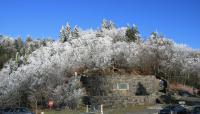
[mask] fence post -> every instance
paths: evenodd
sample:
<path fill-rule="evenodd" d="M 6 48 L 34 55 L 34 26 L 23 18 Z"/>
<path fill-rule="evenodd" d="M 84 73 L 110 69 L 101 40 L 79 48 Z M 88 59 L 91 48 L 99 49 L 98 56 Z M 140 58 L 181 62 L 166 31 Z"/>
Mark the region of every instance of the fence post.
<path fill-rule="evenodd" d="M 36 99 L 35 106 L 36 107 L 35 112 L 37 114 L 38 113 L 37 110 L 37 101 Z"/>
<path fill-rule="evenodd" d="M 103 104 L 101 104 L 101 114 L 103 114 Z"/>
<path fill-rule="evenodd" d="M 88 113 L 89 112 L 88 105 L 86 105 L 86 113 Z"/>

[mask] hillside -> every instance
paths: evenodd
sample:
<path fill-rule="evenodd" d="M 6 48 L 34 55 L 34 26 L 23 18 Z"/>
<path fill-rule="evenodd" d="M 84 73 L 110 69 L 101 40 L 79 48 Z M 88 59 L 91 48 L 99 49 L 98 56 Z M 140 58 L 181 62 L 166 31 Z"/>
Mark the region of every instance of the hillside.
<path fill-rule="evenodd" d="M 190 83 L 194 78 L 197 82 L 200 78 L 200 52 L 182 44 L 178 44 L 171 40 L 154 32 L 150 35 L 148 39 L 141 38 L 139 33 L 136 27 L 126 27 L 116 28 L 112 23 L 104 22 L 102 25 L 101 29 L 95 30 L 82 30 L 76 26 L 73 31 L 68 23 L 60 32 L 60 41 L 46 41 L 44 45 L 40 45 L 36 48 L 27 54 L 16 55 L 15 59 L 8 61 L 0 71 L 0 97 L 6 105 L 22 103 L 25 101 L 29 101 L 31 106 L 32 99 L 42 99 L 46 101 L 50 98 L 55 99 L 58 104 L 66 103 L 73 100 L 81 95 L 83 92 L 82 88 L 78 87 L 75 80 L 73 78 L 74 72 L 81 74 L 89 70 L 94 70 L 99 69 L 103 70 L 114 67 L 120 69 L 124 69 L 124 72 L 128 73 L 147 74 L 152 74 L 158 76 L 162 76 L 167 79 L 187 84 L 194 84 L 195 88 L 200 85 L 197 83 Z"/>

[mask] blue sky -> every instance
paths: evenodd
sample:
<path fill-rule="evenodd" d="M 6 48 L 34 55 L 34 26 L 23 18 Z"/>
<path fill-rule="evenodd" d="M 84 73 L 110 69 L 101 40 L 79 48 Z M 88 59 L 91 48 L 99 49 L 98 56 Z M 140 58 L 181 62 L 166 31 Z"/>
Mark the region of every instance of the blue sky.
<path fill-rule="evenodd" d="M 127 23 L 137 25 L 143 37 L 148 37 L 150 33 L 156 30 L 161 33 L 179 43 L 183 43 L 187 44 L 192 47 L 200 49 L 200 40 L 199 36 L 200 30 L 200 0 L 0 0 L 0 34 L 2 34 L 14 37 L 21 36 L 25 38 L 28 34 L 36 38 L 51 37 L 54 39 L 58 38 L 59 31 L 62 25 L 66 24 L 67 20 L 73 27 L 76 24 L 84 29 L 91 28 L 95 29 L 99 27 L 103 18 L 109 19 L 113 20 L 118 27 L 127 25 Z"/>

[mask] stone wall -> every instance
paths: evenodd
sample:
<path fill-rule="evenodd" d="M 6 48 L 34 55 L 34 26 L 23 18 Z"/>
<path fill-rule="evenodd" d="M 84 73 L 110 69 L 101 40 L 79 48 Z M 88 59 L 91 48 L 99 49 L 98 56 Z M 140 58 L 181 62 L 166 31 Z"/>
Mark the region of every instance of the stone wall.
<path fill-rule="evenodd" d="M 149 76 L 131 75 L 121 75 L 115 74 L 117 75 L 105 76 L 85 76 L 81 77 L 82 86 L 86 89 L 86 96 L 88 96 L 90 100 L 90 102 L 93 102 L 107 104 L 111 103 L 113 106 L 113 104 L 124 103 L 138 104 L 147 102 L 148 103 L 152 103 L 154 102 L 156 97 L 155 94 L 159 89 L 159 80 L 154 77 L 156 76 L 147 75 Z M 120 88 L 119 85 L 122 84 L 122 87 L 124 86 L 125 88 Z"/>
<path fill-rule="evenodd" d="M 149 95 L 147 96 L 122 96 L 118 97 L 120 96 L 116 97 L 118 96 L 113 97 L 109 96 L 90 96 L 90 100 L 91 104 L 88 105 L 95 104 L 104 104 L 105 106 L 109 106 L 124 105 L 141 105 L 150 104 L 154 104 L 157 97 L 154 95 Z"/>
<path fill-rule="evenodd" d="M 129 76 L 121 75 L 114 75 L 112 76 L 95 76 L 83 77 L 82 76 L 81 81 L 83 85 L 86 89 L 87 95 L 92 96 L 136 96 L 138 92 L 139 93 L 147 93 L 142 95 L 149 95 L 158 91 L 159 87 L 159 80 L 154 77 L 156 76 L 147 76 L 133 75 Z M 122 84 L 120 83 L 124 83 L 128 84 L 128 89 L 119 89 L 117 88 L 118 84 Z M 143 92 L 140 92 L 141 91 Z"/>

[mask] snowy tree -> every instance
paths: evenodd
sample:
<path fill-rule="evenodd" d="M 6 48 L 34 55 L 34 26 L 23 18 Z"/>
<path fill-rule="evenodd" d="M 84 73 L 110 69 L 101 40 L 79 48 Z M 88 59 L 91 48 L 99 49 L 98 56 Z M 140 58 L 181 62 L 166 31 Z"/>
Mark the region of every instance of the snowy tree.
<path fill-rule="evenodd" d="M 115 27 L 115 24 L 110 20 L 109 24 L 109 28 L 112 29 L 116 28 Z"/>
<path fill-rule="evenodd" d="M 158 32 L 152 32 L 150 38 L 155 39 L 156 39 L 160 36 L 158 36 Z"/>
<path fill-rule="evenodd" d="M 17 62 L 23 60 L 24 63 L 15 68 L 15 54 L 13 56 L 13 60 L 9 58 L 9 62 L 3 64 L 3 67 L 0 72 L 0 100 L 5 101 L 5 104 L 10 105 L 9 100 L 14 104 L 19 104 L 26 100 L 35 106 L 36 102 L 40 102 L 47 101 L 51 96 L 59 105 L 64 103 L 65 105 L 72 106 L 69 102 L 77 103 L 80 96 L 84 95 L 84 89 L 80 87 L 78 77 L 74 77 L 74 72 L 87 75 L 88 71 L 97 69 L 105 73 L 114 66 L 125 73 L 144 74 L 162 76 L 168 79 L 187 84 L 194 79 L 198 81 L 200 64 L 200 54 L 199 50 L 195 50 L 183 45 L 174 43 L 173 41 L 157 33 L 152 34 L 150 37 L 139 44 L 135 42 L 139 36 L 139 33 L 136 28 L 132 27 L 129 28 L 130 33 L 127 33 L 127 27 L 115 28 L 110 29 L 109 27 L 112 26 L 111 22 L 103 20 L 102 29 L 96 30 L 85 30 L 81 31 L 78 29 L 73 31 L 78 33 L 78 37 L 70 36 L 71 32 L 69 24 L 61 29 L 64 36 L 68 33 L 69 35 L 69 39 L 63 39 L 64 43 L 57 41 L 45 40 L 45 45 L 40 41 L 35 40 L 27 42 L 24 47 L 25 51 L 24 55 L 16 57 Z M 4 49 L 11 49 L 6 47 L 11 47 L 12 50 L 16 51 L 14 47 L 14 40 L 9 40 L 0 36 L 1 47 L 2 45 Z M 193 85 L 193 86 L 197 87 L 198 83 Z M 100 32 L 100 36 L 96 35 Z M 37 100 L 42 99 L 44 100 Z"/>
<path fill-rule="evenodd" d="M 105 19 L 103 19 L 102 24 L 102 29 L 104 29 L 111 30 L 115 28 L 115 25 L 111 20 L 109 21 Z"/>
<path fill-rule="evenodd" d="M 26 43 L 29 42 L 33 41 L 32 40 L 31 36 L 29 34 L 26 39 Z"/>
<path fill-rule="evenodd" d="M 22 37 L 18 37 L 15 41 L 15 48 L 16 48 L 19 53 L 23 47 L 23 42 L 21 38 Z"/>
<path fill-rule="evenodd" d="M 67 23 L 65 27 L 63 25 L 60 31 L 60 35 L 59 35 L 61 43 L 62 42 L 63 43 L 67 41 L 72 38 L 71 28 L 68 22 Z"/>
<path fill-rule="evenodd" d="M 18 67 L 20 61 L 19 54 L 19 52 L 16 53 L 15 62 Z"/>
<path fill-rule="evenodd" d="M 77 38 L 78 36 L 79 38 L 79 30 L 77 25 L 75 25 L 73 33 L 73 37 Z"/>
<path fill-rule="evenodd" d="M 6 61 L 7 63 L 10 59 L 15 57 L 15 54 L 17 50 L 15 47 L 15 43 L 13 38 L 7 36 L 1 35 L 0 38 L 0 70 L 4 65 L 5 63 L 6 65 Z"/>
<path fill-rule="evenodd" d="M 62 28 L 61 27 L 59 38 L 60 36 L 60 41 L 63 43 L 67 40 L 66 37 L 65 29 L 63 25 Z"/>
<path fill-rule="evenodd" d="M 23 57 L 23 64 L 26 64 L 24 65 L 28 64 L 28 56 L 25 52 L 25 55 Z"/>
<path fill-rule="evenodd" d="M 100 29 L 98 29 L 96 35 L 96 37 L 104 37 L 103 33 L 101 32 L 104 32 Z"/>
<path fill-rule="evenodd" d="M 137 27 L 135 26 L 131 27 L 129 25 L 126 31 L 126 36 L 127 42 L 134 42 L 139 41 L 139 32 Z"/>
<path fill-rule="evenodd" d="M 70 39 L 72 37 L 71 32 L 71 28 L 68 22 L 67 21 L 66 28 L 66 40 Z"/>
<path fill-rule="evenodd" d="M 108 23 L 106 19 L 103 19 L 102 24 L 102 28 L 104 29 L 108 29 Z"/>

